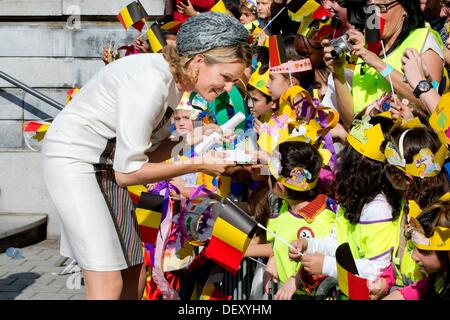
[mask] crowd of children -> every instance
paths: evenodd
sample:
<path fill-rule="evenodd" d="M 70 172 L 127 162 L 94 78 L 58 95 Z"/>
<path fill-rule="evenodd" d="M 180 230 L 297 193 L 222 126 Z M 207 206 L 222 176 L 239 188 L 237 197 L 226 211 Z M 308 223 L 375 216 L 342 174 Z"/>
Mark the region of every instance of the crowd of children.
<path fill-rule="evenodd" d="M 371 43 L 360 21 L 354 21 L 354 5 L 347 1 L 308 1 L 242 0 L 238 5 L 227 2 L 222 7 L 247 27 L 253 47 L 253 62 L 230 92 L 223 93 L 211 104 L 194 92 L 186 92 L 172 116 L 171 138 L 180 145 L 172 160 L 192 157 L 199 142 L 192 138 L 197 130 L 222 125 L 239 111 L 247 117 L 240 129 L 217 149 L 237 149 L 243 142 L 249 154 L 248 145 L 258 146 L 257 158 L 249 162 L 242 161 L 228 176 L 209 176 L 203 173 L 191 173 L 171 181 L 187 199 L 201 185 L 221 196 L 248 203 L 248 213 L 268 230 L 258 229 L 244 256 L 257 258 L 265 264 L 264 277 L 259 272 L 255 284 L 268 294 L 271 282 L 279 283 L 274 299 L 313 298 L 324 279 L 339 277 L 335 255 L 338 245 L 348 242 L 360 277 L 366 279 L 370 299 L 450 299 L 450 207 L 448 194 L 450 187 L 447 161 L 450 136 L 450 103 L 448 89 L 449 48 L 445 47 L 449 29 L 429 18 L 431 9 L 439 11 L 438 20 L 446 22 L 449 2 L 436 0 L 359 1 L 362 12 L 376 11 L 384 26 L 378 39 L 383 49 L 369 50 Z M 217 6 L 213 1 L 177 1 L 175 19 L 181 23 L 189 17 Z M 153 51 L 143 38 L 137 38 L 133 46 L 141 53 Z M 336 54 L 336 39 L 350 47 L 341 54 Z M 112 52 L 109 47 L 101 54 L 105 63 L 110 63 Z M 176 37 L 176 32 L 166 32 L 168 41 Z M 203 139 L 209 134 L 203 129 Z"/>

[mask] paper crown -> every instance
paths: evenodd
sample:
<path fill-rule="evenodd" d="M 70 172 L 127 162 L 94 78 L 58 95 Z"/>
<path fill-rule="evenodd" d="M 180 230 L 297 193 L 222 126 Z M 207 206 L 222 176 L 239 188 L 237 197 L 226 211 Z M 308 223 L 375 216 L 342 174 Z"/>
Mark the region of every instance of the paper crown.
<path fill-rule="evenodd" d="M 380 124 L 374 125 L 370 124 L 371 117 L 368 115 L 364 115 L 361 120 L 355 119 L 352 124 L 352 127 L 347 137 L 348 143 L 358 152 L 364 156 L 376 161 L 383 162 L 386 160 L 385 156 L 380 150 L 382 144 L 384 140 L 384 135 Z"/>
<path fill-rule="evenodd" d="M 385 152 L 385 156 L 389 164 L 393 165 L 402 171 L 419 178 L 434 177 L 440 173 L 448 154 L 448 150 L 446 144 L 446 137 L 442 131 L 437 133 L 441 144 L 439 150 L 434 154 L 430 148 L 423 148 L 415 155 L 414 155 L 411 163 L 407 163 L 404 157 L 404 140 L 408 132 L 414 128 L 421 126 L 420 121 L 416 117 L 413 121 L 409 121 L 404 128 L 408 128 L 402 134 L 399 139 L 398 147 L 391 141 L 386 145 Z"/>
<path fill-rule="evenodd" d="M 184 92 L 180 101 L 178 105 L 175 110 L 183 110 L 191 112 L 191 120 L 195 120 L 197 119 L 200 112 L 200 110 L 196 109 L 194 109 L 191 103 L 190 98 L 192 92 L 187 91 L 185 92 Z"/>
<path fill-rule="evenodd" d="M 410 221 L 410 225 L 413 227 L 411 236 L 411 240 L 418 249 L 426 250 L 446 251 L 450 250 L 450 228 L 441 227 L 439 226 L 435 227 L 432 237 L 428 238 L 424 235 L 424 231 L 417 219 L 422 210 L 416 202 L 410 199 L 409 204 L 409 211 L 408 216 Z M 438 200 L 447 202 L 450 201 L 450 191 L 443 196 Z"/>
<path fill-rule="evenodd" d="M 320 137 L 324 137 L 332 128 L 336 126 L 339 120 L 339 115 L 337 111 L 333 109 L 321 106 L 317 101 L 312 98 L 308 91 L 299 86 L 293 86 L 283 93 L 279 100 L 279 107 L 270 120 L 262 125 L 258 145 L 269 154 L 280 142 L 285 140 L 291 135 L 304 135 L 313 142 L 316 142 Z M 301 104 L 302 111 L 307 110 L 308 115 L 304 117 L 301 113 L 301 118 L 297 120 L 296 110 L 294 106 L 294 99 L 299 96 L 303 98 L 297 102 Z M 294 127 L 294 131 L 290 130 L 289 126 Z"/>
<path fill-rule="evenodd" d="M 255 0 L 242 0 L 241 2 L 241 6 L 244 6 L 249 9 L 252 13 L 256 15 L 256 8 L 257 4 Z"/>
<path fill-rule="evenodd" d="M 288 61 L 277 66 L 273 67 L 271 65 L 270 72 L 271 73 L 294 73 L 303 72 L 307 71 L 312 70 L 312 65 L 311 61 L 308 57 L 307 59 L 303 59 L 294 61 Z"/>
<path fill-rule="evenodd" d="M 267 69 L 265 73 L 261 74 L 260 75 L 261 62 L 257 62 L 258 66 L 251 76 L 249 81 L 248 84 L 257 89 L 263 93 L 269 96 L 270 96 L 270 92 L 268 88 L 267 87 L 267 83 L 269 79 L 269 69 Z"/>
<path fill-rule="evenodd" d="M 277 181 L 281 183 L 288 188 L 293 190 L 300 191 L 307 191 L 311 190 L 316 187 L 317 183 L 318 183 L 319 175 L 313 180 L 312 174 L 306 169 L 300 166 L 296 167 L 292 169 L 288 177 L 281 175 L 282 168 L 281 161 L 281 157 L 277 147 L 271 154 L 268 165 L 270 173 L 274 176 Z M 295 142 L 295 141 L 308 143 L 307 139 L 303 136 L 292 136 L 279 143 L 288 142 Z"/>
<path fill-rule="evenodd" d="M 432 114 L 429 119 L 429 122 L 432 128 L 437 132 L 443 131 L 445 133 L 446 139 L 447 144 L 450 144 L 450 93 L 445 93 L 441 98 L 437 106 Z"/>
<path fill-rule="evenodd" d="M 324 39 L 331 38 L 335 29 L 333 25 L 333 17 L 331 13 L 323 7 L 321 5 L 315 9 L 307 13 L 303 18 L 300 26 L 297 32 L 297 34 L 304 36 L 315 41 L 320 42 Z"/>

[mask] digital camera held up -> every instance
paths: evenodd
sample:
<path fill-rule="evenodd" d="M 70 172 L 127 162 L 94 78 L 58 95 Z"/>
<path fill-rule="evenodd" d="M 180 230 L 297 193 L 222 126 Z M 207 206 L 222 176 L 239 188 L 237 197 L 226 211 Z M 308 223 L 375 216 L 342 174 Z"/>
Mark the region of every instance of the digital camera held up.
<path fill-rule="evenodd" d="M 330 41 L 330 46 L 333 47 L 333 48 L 330 53 L 332 57 L 336 60 L 340 59 L 345 55 L 352 50 L 353 46 L 348 40 L 348 36 L 349 35 L 345 34 L 340 37 Z"/>

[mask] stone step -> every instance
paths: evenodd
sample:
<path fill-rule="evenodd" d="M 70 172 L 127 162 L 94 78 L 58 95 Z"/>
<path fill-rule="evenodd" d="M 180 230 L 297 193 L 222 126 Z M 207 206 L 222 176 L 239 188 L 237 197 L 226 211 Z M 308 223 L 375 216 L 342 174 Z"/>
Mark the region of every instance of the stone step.
<path fill-rule="evenodd" d="M 9 247 L 15 247 L 22 248 L 46 239 L 47 229 L 47 214 L 34 214 L 12 213 L 0 213 L 0 253 L 4 252 Z"/>

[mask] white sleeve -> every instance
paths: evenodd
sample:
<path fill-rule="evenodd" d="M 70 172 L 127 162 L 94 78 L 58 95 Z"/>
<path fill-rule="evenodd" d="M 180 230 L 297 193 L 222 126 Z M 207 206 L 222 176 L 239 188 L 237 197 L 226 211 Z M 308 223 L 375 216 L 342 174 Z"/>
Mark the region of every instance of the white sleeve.
<path fill-rule="evenodd" d="M 333 78 L 331 73 L 330 72 L 327 82 L 327 90 L 323 99 L 322 100 L 321 104 L 324 106 L 331 108 L 336 109 L 336 103 L 337 105 L 336 99 L 334 83 Z"/>
<path fill-rule="evenodd" d="M 434 33 L 430 32 L 428 32 L 427 36 L 423 45 L 421 53 L 425 53 L 427 50 L 431 50 L 437 53 L 442 60 L 444 60 L 444 52 L 440 45 L 439 46 L 439 41 L 436 37 Z"/>
<path fill-rule="evenodd" d="M 116 115 L 116 148 L 113 168 L 116 172 L 129 173 L 140 169 L 144 164 L 148 162 L 148 157 L 144 154 L 152 147 L 151 137 L 154 130 L 165 111 L 165 107 L 168 94 L 168 86 L 163 83 L 162 79 L 155 77 L 152 79 L 148 79 L 148 73 L 144 72 L 129 81 L 119 89 L 117 96 Z"/>
<path fill-rule="evenodd" d="M 336 225 L 334 225 L 332 231 L 329 236 L 320 238 L 315 238 L 307 239 L 308 245 L 307 253 L 317 253 L 322 254 L 326 256 L 334 256 L 337 248 L 338 247 L 338 243 L 336 235 Z"/>
<path fill-rule="evenodd" d="M 356 259 L 355 261 L 358 271 L 360 277 L 371 280 L 375 280 L 381 272 L 385 270 L 390 265 L 391 261 L 391 252 L 388 252 L 382 256 L 375 259 Z"/>

